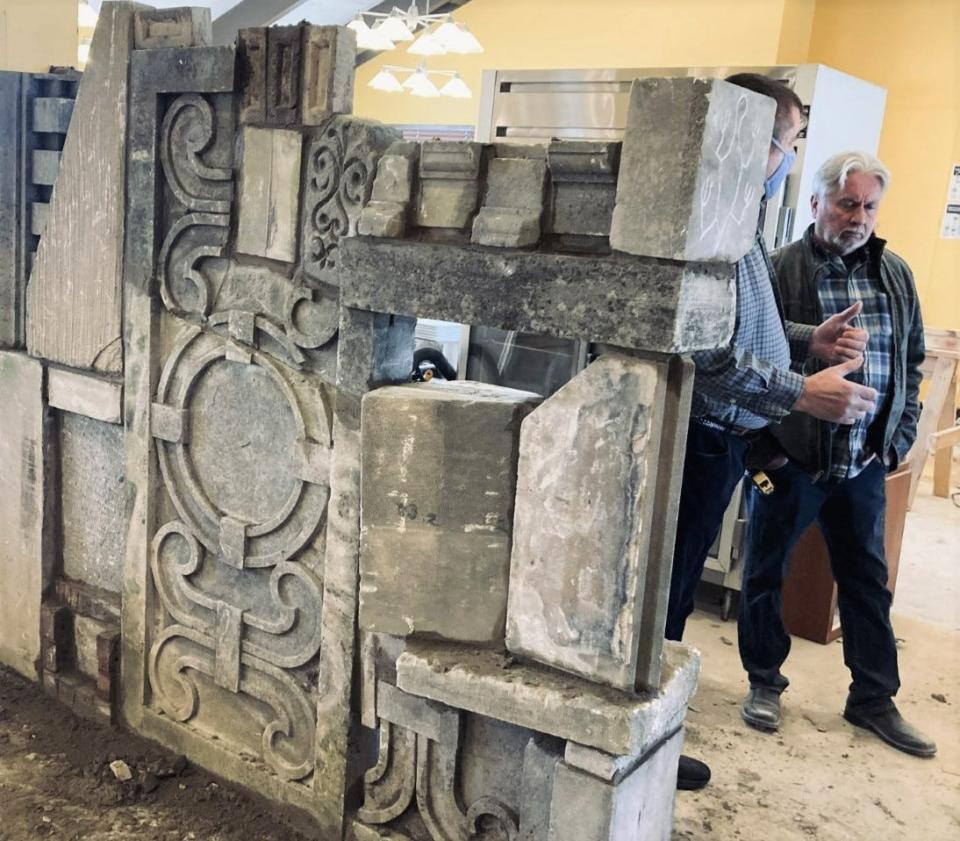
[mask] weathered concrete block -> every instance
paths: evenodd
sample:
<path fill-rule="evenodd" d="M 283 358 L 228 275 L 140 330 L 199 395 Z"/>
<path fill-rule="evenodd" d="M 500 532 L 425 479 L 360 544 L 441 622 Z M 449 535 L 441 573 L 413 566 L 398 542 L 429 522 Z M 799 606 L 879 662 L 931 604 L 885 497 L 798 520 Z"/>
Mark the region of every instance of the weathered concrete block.
<path fill-rule="evenodd" d="M 299 208 L 300 174 L 302 139 L 299 132 L 280 129 L 261 129 L 247 126 L 243 130 L 243 155 L 239 199 L 239 220 L 237 230 L 237 250 L 242 253 L 289 262 L 296 261 L 297 229 Z"/>
<path fill-rule="evenodd" d="M 54 529 L 48 513 L 48 494 L 49 468 L 47 412 L 43 402 L 43 370 L 41 364 L 21 353 L 0 351 L 0 393 L 3 397 L 3 410 L 0 414 L 0 475 L 4 487 L 0 495 L 0 562 L 2 566 L 2 585 L 0 589 L 0 661 L 33 680 L 37 677 L 35 663 L 40 653 L 41 597 L 50 577 L 51 559 L 46 543 Z"/>
<path fill-rule="evenodd" d="M 266 46 L 265 107 L 267 124 L 275 126 L 294 126 L 300 122 L 300 113 L 302 77 L 302 35 L 300 26 L 274 26 L 266 29 Z"/>
<path fill-rule="evenodd" d="M 437 383 L 396 386 L 373 391 L 363 398 L 363 440 L 360 613 L 361 629 L 404 636 L 423 632 L 455 640 L 493 642 L 503 639 L 516 456 L 521 421 L 540 400 L 536 394 L 471 382 Z"/>
<path fill-rule="evenodd" d="M 134 43 L 136 49 L 145 49 L 210 46 L 212 41 L 211 9 L 202 7 L 185 7 L 143 10 L 134 14 Z"/>
<path fill-rule="evenodd" d="M 557 769 L 553 790 L 549 841 L 648 841 L 669 841 L 672 829 L 677 767 L 682 743 L 682 732 L 678 731 L 669 738 L 627 776 L 619 782 L 611 783 L 564 764 Z"/>
<path fill-rule="evenodd" d="M 112 3 L 102 8 L 91 46 L 89 64 L 81 80 L 73 118 L 62 152 L 60 170 L 27 292 L 27 346 L 31 354 L 75 367 L 112 372 L 122 371 L 121 325 L 128 96 L 128 63 L 133 44 L 133 17 L 138 7 L 131 3 Z"/>
<path fill-rule="evenodd" d="M 37 97 L 33 102 L 32 131 L 38 132 L 66 134 L 69 126 L 73 110 L 74 100 L 69 98 L 59 97 L 51 97 L 41 98 Z"/>
<path fill-rule="evenodd" d="M 30 232 L 36 236 L 41 236 L 45 229 L 49 211 L 49 203 L 36 202 L 31 204 L 31 215 Z"/>
<path fill-rule="evenodd" d="M 356 37 L 353 31 L 343 26 L 304 26 L 302 98 L 302 121 L 304 125 L 318 125 L 333 114 L 348 114 L 352 112 L 356 53 Z"/>
<path fill-rule="evenodd" d="M 345 239 L 341 241 L 341 303 L 364 309 L 569 337 L 588 337 L 596 341 L 666 353 L 679 353 L 721 345 L 730 338 L 735 320 L 733 267 L 721 264 L 689 264 L 616 255 L 600 258 L 538 252 L 504 251 L 396 240 Z"/>
<path fill-rule="evenodd" d="M 529 211 L 538 215 L 542 212 L 547 166 L 542 154 L 537 158 L 520 158 L 498 157 L 491 159 L 488 166 L 484 207 L 501 208 L 509 208 Z"/>
<path fill-rule="evenodd" d="M 73 371 L 51 367 L 48 371 L 47 384 L 48 402 L 51 407 L 114 424 L 122 424 L 122 384 L 117 381 L 104 379 Z"/>
<path fill-rule="evenodd" d="M 530 246 L 536 244 L 540 237 L 540 214 L 507 208 L 495 208 L 483 207 L 474 219 L 473 224 L 471 241 L 476 244 L 495 247 L 513 248 Z"/>
<path fill-rule="evenodd" d="M 545 222 L 545 230 L 556 235 L 609 236 L 614 205 L 621 144 L 583 141 L 553 141 L 547 149 L 552 188 L 549 208 Z"/>
<path fill-rule="evenodd" d="M 34 149 L 32 155 L 32 165 L 31 172 L 33 185 L 52 186 L 56 181 L 60 166 L 61 154 L 58 150 Z"/>
<path fill-rule="evenodd" d="M 611 247 L 634 254 L 680 260 L 718 260 L 734 263 L 753 245 L 775 111 L 773 100 L 718 79 L 679 77 L 639 79 L 633 83 L 621 156 L 616 201 L 610 236 Z"/>
<path fill-rule="evenodd" d="M 699 669 L 699 652 L 680 643 L 667 642 L 664 648 L 663 678 L 659 691 L 634 695 L 544 667 L 520 664 L 499 652 L 460 645 L 411 639 L 397 661 L 399 688 L 408 693 L 572 741 L 613 754 L 643 754 L 672 734 L 696 686 Z"/>
<path fill-rule="evenodd" d="M 479 194 L 479 179 L 483 156 L 483 147 L 480 143 L 439 141 L 422 143 L 419 172 L 419 194 L 417 199 L 416 224 L 423 227 L 439 227 L 463 229 L 469 225 L 477 209 Z"/>
<path fill-rule="evenodd" d="M 236 58 L 236 80 L 239 97 L 239 120 L 241 124 L 262 123 L 266 120 L 266 79 L 267 41 L 266 28 L 245 28 L 238 31 Z"/>
<path fill-rule="evenodd" d="M 377 166 L 377 174 L 373 184 L 371 196 L 371 202 L 394 202 L 406 204 L 411 200 L 414 170 L 417 162 L 412 157 L 396 154 L 384 154 Z"/>
<path fill-rule="evenodd" d="M 645 589 L 651 564 L 664 563 L 663 557 L 650 559 L 650 535 L 658 526 L 653 520 L 666 401 L 668 367 L 661 363 L 611 354 L 602 356 L 553 395 L 525 421 L 521 437 L 506 643 L 510 651 L 624 690 L 655 686 L 660 671 L 654 667 L 651 674 L 637 673 L 641 647 L 658 646 L 664 629 L 643 626 Z"/>
<path fill-rule="evenodd" d="M 123 427 L 68 412 L 60 416 L 61 495 L 63 572 L 69 577 L 115 593 L 120 591 L 126 531 L 126 496 L 123 445 Z"/>
<path fill-rule="evenodd" d="M 357 233 L 363 236 L 402 238 L 406 231 L 406 224 L 407 208 L 403 205 L 395 202 L 377 201 L 371 201 L 362 209 L 357 225 Z"/>
<path fill-rule="evenodd" d="M 519 829 L 517 841 L 547 841 L 550 823 L 550 815 L 554 783 L 557 768 L 562 762 L 562 753 L 559 746 L 548 737 L 536 736 L 529 740 L 524 749 L 522 781 L 520 790 Z"/>
<path fill-rule="evenodd" d="M 0 120 L 0 347 L 22 347 L 23 335 L 23 318 L 22 305 L 23 287 L 18 256 L 21 249 L 23 223 L 21 203 L 22 136 L 23 132 L 21 109 L 22 89 L 22 73 L 0 72 L 0 113 L 4 114 L 4 119 Z"/>

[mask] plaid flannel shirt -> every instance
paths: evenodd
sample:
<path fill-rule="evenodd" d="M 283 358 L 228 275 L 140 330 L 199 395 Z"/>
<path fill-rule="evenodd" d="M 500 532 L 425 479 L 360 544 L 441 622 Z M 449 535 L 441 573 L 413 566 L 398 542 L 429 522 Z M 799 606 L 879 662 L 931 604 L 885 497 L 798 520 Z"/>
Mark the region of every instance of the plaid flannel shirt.
<path fill-rule="evenodd" d="M 791 370 L 791 354 L 800 361 L 806 358 L 813 327 L 783 322 L 773 287 L 775 275 L 762 239 L 758 232 L 754 247 L 736 264 L 736 320 L 733 336 L 727 346 L 693 353 L 693 359 L 696 366 L 692 411 L 694 417 L 709 417 L 729 426 L 745 429 L 759 429 L 786 416 L 803 391 L 803 376 L 795 370 Z"/>
<path fill-rule="evenodd" d="M 814 254 L 821 261 L 817 269 L 817 285 L 819 301 L 825 319 L 842 311 L 858 300 L 863 302 L 863 308 L 853 325 L 868 332 L 869 338 L 862 367 L 848 376 L 849 380 L 873 387 L 878 393 L 876 411 L 849 426 L 838 426 L 832 437 L 830 477 L 838 479 L 852 478 L 860 473 L 873 454 L 867 444 L 869 427 L 882 408 L 890 389 L 893 331 L 890 306 L 879 279 L 877 269 L 872 266 L 866 249 L 862 248 L 846 260 L 823 249 L 814 242 Z"/>

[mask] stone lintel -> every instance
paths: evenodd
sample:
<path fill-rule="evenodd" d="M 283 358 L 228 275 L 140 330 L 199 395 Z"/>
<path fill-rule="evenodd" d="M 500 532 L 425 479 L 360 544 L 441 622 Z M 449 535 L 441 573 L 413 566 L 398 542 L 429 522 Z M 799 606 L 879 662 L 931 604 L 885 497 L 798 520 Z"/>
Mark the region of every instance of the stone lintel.
<path fill-rule="evenodd" d="M 122 383 L 117 380 L 108 380 L 85 373 L 50 367 L 47 374 L 48 402 L 51 407 L 114 424 L 122 424 Z"/>
<path fill-rule="evenodd" d="M 735 310 L 733 266 L 718 264 L 690 263 L 616 255 L 601 257 L 507 250 L 492 251 L 477 247 L 360 237 L 343 239 L 340 244 L 341 304 L 360 309 L 577 338 L 666 353 L 682 353 L 724 345 L 733 331 Z"/>
<path fill-rule="evenodd" d="M 406 650 L 397 659 L 398 685 L 405 692 L 435 700 L 448 705 L 555 736 L 614 755 L 642 755 L 674 731 L 696 686 L 699 670 L 699 651 L 679 643 L 665 643 L 662 686 L 659 692 L 634 695 L 543 667 L 517 663 L 503 653 L 440 643 L 408 640 Z"/>

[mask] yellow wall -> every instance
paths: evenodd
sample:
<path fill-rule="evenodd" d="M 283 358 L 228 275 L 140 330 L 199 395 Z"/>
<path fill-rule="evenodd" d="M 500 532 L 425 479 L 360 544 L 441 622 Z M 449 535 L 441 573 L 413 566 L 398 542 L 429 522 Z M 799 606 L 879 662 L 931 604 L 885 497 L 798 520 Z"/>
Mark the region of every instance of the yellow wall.
<path fill-rule="evenodd" d="M 77 0 L 0 0 L 0 69 L 37 72 L 47 71 L 51 65 L 74 66 L 77 61 L 78 34 L 77 25 Z"/>
<path fill-rule="evenodd" d="M 767 65 L 777 62 L 785 6 L 801 10 L 813 0 L 738 0 L 606 0 L 597 3 L 580 0 L 471 0 L 454 17 L 466 23 L 486 49 L 479 55 L 430 57 L 426 62 L 432 69 L 457 69 L 475 94 L 471 100 L 423 99 L 373 90 L 366 85 L 383 63 L 415 67 L 418 57 L 407 54 L 403 45 L 361 66 L 356 77 L 355 114 L 395 124 L 476 124 L 482 69 L 528 69 L 549 68 L 717 65 Z"/>
<path fill-rule="evenodd" d="M 960 0 L 818 0 L 810 40 L 809 61 L 827 64 L 885 87 L 888 93 L 879 155 L 893 172 L 892 186 L 881 207 L 878 231 L 914 269 L 927 326 L 960 329 L 960 240 L 945 240 L 938 237 L 951 165 L 960 162 Z"/>

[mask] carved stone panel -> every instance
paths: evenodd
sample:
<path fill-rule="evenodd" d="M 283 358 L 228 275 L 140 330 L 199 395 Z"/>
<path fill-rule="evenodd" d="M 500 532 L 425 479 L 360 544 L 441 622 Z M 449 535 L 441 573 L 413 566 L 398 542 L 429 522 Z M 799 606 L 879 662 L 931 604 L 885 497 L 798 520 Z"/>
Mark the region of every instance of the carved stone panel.
<path fill-rule="evenodd" d="M 301 205 L 301 258 L 303 271 L 311 279 L 338 286 L 339 243 L 342 238 L 356 235 L 361 210 L 370 197 L 380 155 L 400 136 L 396 131 L 378 123 L 335 115 L 312 132 L 306 145 L 305 184 Z"/>

